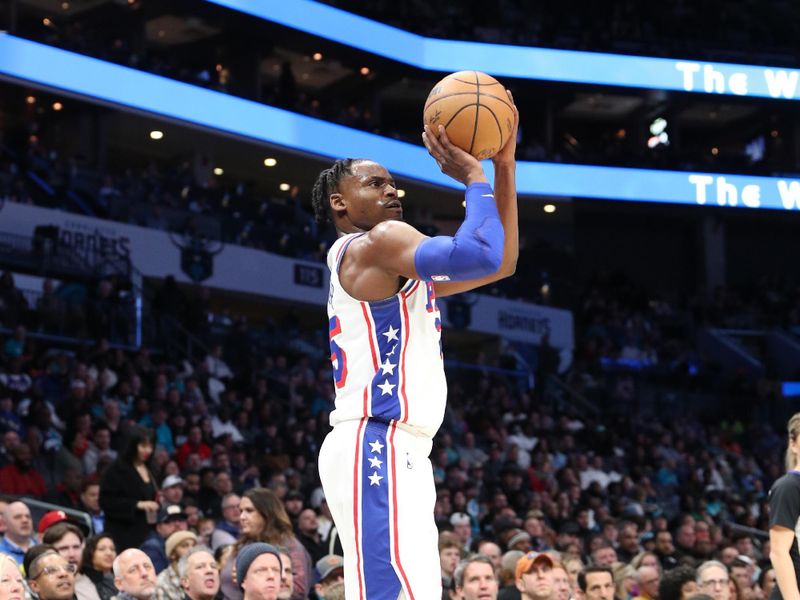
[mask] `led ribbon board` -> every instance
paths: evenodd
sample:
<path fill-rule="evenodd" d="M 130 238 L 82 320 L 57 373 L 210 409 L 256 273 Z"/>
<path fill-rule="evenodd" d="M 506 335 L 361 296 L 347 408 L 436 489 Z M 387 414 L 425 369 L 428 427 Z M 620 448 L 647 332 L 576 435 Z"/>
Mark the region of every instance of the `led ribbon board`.
<path fill-rule="evenodd" d="M 727 63 L 706 62 L 550 49 L 427 38 L 310 0 L 206 0 L 212 3 L 422 69 L 440 72 L 451 72 L 463 70 L 481 70 L 495 76 L 589 84 L 795 100 L 800 99 L 800 71 L 796 70 Z"/>
<path fill-rule="evenodd" d="M 386 138 L 184 83 L 0 33 L 0 78 L 57 90 L 97 102 L 107 103 L 323 157 L 365 156 L 380 162 L 396 175 L 456 189 L 463 187 L 440 172 L 423 147 Z M 800 210 L 800 180 L 761 177 L 545 163 L 519 162 L 517 174 L 517 189 L 520 194 L 595 198 L 619 200 Z M 487 175 L 492 176 L 492 163 L 486 162 Z"/>

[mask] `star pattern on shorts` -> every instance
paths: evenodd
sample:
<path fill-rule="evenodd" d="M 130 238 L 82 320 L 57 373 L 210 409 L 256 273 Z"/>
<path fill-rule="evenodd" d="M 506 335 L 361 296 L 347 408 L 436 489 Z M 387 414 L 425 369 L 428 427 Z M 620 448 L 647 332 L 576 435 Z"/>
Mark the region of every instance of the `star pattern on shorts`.
<path fill-rule="evenodd" d="M 373 453 L 380 454 L 384 446 L 379 440 L 376 440 L 376 441 L 368 443 L 371 449 L 370 451 Z"/>
<path fill-rule="evenodd" d="M 394 375 L 394 370 L 398 364 L 389 362 L 388 357 L 387 357 L 384 363 L 381 364 L 380 367 L 382 371 L 382 374 L 386 375 L 387 373 L 390 375 Z"/>
<path fill-rule="evenodd" d="M 380 484 L 380 480 L 382 480 L 383 476 L 379 476 L 377 472 L 373 472 L 368 478 L 370 481 L 370 486 L 379 486 Z"/>
<path fill-rule="evenodd" d="M 378 388 L 382 390 L 382 395 L 392 395 L 393 389 L 397 384 L 391 384 L 387 378 L 382 384 L 377 385 Z"/>
<path fill-rule="evenodd" d="M 375 457 L 371 457 L 368 459 L 370 463 L 370 467 L 376 469 L 380 469 L 382 465 L 382 461 L 379 458 Z"/>
<path fill-rule="evenodd" d="M 398 335 L 399 330 L 390 325 L 389 330 L 381 334 L 387 337 L 386 341 L 389 342 L 393 340 L 399 341 Z"/>

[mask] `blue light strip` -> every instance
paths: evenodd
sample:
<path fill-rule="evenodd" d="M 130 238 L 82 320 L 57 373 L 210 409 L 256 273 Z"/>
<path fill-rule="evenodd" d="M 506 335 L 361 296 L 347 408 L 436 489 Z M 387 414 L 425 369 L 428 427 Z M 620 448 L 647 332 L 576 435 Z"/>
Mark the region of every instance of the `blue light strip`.
<path fill-rule="evenodd" d="M 382 137 L 147 73 L 0 33 L 0 77 L 62 91 L 87 99 L 98 100 L 300 151 L 326 157 L 361 156 L 380 162 L 396 175 L 457 189 L 462 187 L 440 172 L 423 147 Z M 638 201 L 800 210 L 800 181 L 775 178 L 544 163 L 519 162 L 517 173 L 518 193 L 526 195 L 564 196 Z M 487 175 L 492 176 L 491 162 L 486 162 Z"/>
<path fill-rule="evenodd" d="M 788 381 L 786 382 L 782 382 L 782 393 L 783 397 L 787 398 L 794 397 L 800 397 L 800 382 L 794 381 Z"/>
<path fill-rule="evenodd" d="M 603 85 L 796 100 L 800 99 L 800 71 L 796 70 L 746 65 L 633 56 L 444 40 L 427 38 L 310 0 L 206 0 L 212 3 L 422 69 L 445 72 L 464 70 L 477 70 L 504 77 Z"/>

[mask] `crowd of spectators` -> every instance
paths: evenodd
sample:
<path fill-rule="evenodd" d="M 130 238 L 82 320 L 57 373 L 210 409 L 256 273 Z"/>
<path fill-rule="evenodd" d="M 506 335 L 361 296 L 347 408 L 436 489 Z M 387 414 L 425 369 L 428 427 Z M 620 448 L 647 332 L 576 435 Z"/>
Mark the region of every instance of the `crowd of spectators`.
<path fill-rule="evenodd" d="M 504 0 L 501 10 L 486 12 L 477 3 L 465 2 L 442 8 L 418 1 L 362 3 L 330 0 L 329 4 L 432 37 L 571 49 L 792 66 L 796 64 L 792 42 L 795 33 L 790 25 L 800 16 L 794 4 L 782 2 L 766 10 L 753 1 L 733 5 L 716 0 L 643 7 L 632 1 L 614 3 L 612 7 L 582 1 L 580 10 L 542 4 L 535 6 L 513 0 Z M 406 118 L 408 105 L 381 86 L 383 80 L 394 82 L 409 75 L 388 72 L 364 85 L 358 81 L 362 58 L 345 53 L 333 59 L 353 73 L 352 85 L 308 86 L 289 61 L 272 47 L 243 43 L 234 24 L 219 20 L 220 31 L 192 44 L 163 44 L 149 33 L 144 0 L 100 11 L 54 14 L 44 20 L 29 15 L 14 25 L 16 34 L 106 60 L 356 128 L 413 143 L 420 144 L 419 120 Z M 752 117 L 740 135 L 713 131 L 713 120 L 698 129 L 690 124 L 668 144 L 652 149 L 647 146 L 646 123 L 635 122 L 637 118 L 576 120 L 556 118 L 558 111 L 542 118 L 546 111 L 538 99 L 544 95 L 537 82 L 514 82 L 515 97 L 519 98 L 522 124 L 517 156 L 527 160 L 651 168 L 769 173 L 793 171 L 796 158 L 789 150 L 792 127 L 777 110 L 768 109 Z M 683 108 L 664 103 L 656 110 L 676 116 Z M 276 71 L 260 73 L 260 62 L 270 56 Z M 764 147 L 756 159 L 744 150 L 753 142 Z M 98 27 L 112 21 L 116 27 Z"/>
<path fill-rule="evenodd" d="M 180 581 L 180 551 L 196 540 L 214 551 L 227 547 L 234 557 L 251 541 L 268 541 L 285 547 L 295 574 L 293 585 L 297 599 L 314 588 L 321 561 L 340 552 L 315 467 L 318 449 L 327 431 L 333 391 L 323 331 L 303 332 L 297 323 L 287 321 L 266 326 L 258 346 L 235 325 L 206 355 L 190 361 L 140 350 L 113 349 L 105 342 L 69 349 L 34 339 L 3 338 L 0 362 L 0 493 L 46 500 L 65 508 L 85 511 L 106 538 L 84 541 L 83 571 L 101 595 L 113 584 L 104 551 L 141 548 L 164 584 Z M 717 557 L 734 570 L 740 562 L 747 573 L 737 580 L 737 599 L 761 598 L 760 574 L 769 572 L 767 542 L 760 533 L 766 526 L 766 489 L 781 473 L 782 438 L 768 423 L 739 421 L 736 414 L 707 422 L 691 411 L 665 422 L 650 415 L 606 410 L 618 399 L 609 394 L 599 416 L 574 406 L 543 404 L 539 389 L 524 389 L 499 373 L 450 370 L 448 409 L 431 457 L 437 489 L 436 518 L 440 527 L 443 577 L 452 583 L 457 560 L 477 549 L 490 556 L 502 585 L 514 587 L 516 562 L 529 551 L 553 551 L 569 571 L 570 560 L 615 567 L 626 599 L 642 594 L 654 567 L 658 576 L 679 564 L 691 567 Z M 651 313 L 627 316 L 636 294 L 604 285 L 588 293 L 580 319 L 588 321 L 585 337 L 642 351 L 659 338 Z M 3 508 L 5 527 L 4 550 L 22 558 L 38 538 L 24 503 L 10 502 Z M 232 559 L 218 554 L 224 596 L 236 598 L 239 591 L 231 582 Z M 160 292 L 162 306 L 175 305 L 175 289 Z M 3 326 L 14 327 L 16 311 L 2 312 Z"/>

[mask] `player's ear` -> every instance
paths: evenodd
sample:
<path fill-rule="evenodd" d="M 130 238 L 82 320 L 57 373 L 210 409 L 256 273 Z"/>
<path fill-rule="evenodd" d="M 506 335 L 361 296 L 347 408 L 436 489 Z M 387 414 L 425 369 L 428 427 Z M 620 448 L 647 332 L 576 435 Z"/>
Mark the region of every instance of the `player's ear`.
<path fill-rule="evenodd" d="M 344 210 L 346 207 L 346 203 L 342 194 L 337 192 L 330 195 L 329 199 L 330 205 L 333 210 Z"/>

